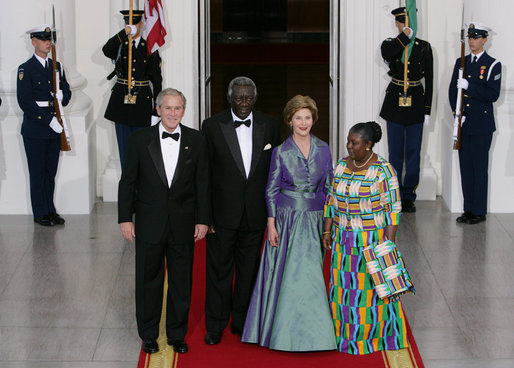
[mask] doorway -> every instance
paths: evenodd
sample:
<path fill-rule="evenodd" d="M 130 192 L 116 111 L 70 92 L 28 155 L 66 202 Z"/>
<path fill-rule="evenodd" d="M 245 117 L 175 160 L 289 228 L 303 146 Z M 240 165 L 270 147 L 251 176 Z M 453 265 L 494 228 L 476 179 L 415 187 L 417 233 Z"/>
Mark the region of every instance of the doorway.
<path fill-rule="evenodd" d="M 290 134 L 288 128 L 282 121 L 282 111 L 286 102 L 296 94 L 309 95 L 317 102 L 319 113 L 318 123 L 313 127 L 312 132 L 325 142 L 329 142 L 330 130 L 330 110 L 329 71 L 330 49 L 329 40 L 330 22 L 329 18 L 330 8 L 330 0 L 207 0 L 206 9 L 206 51 L 210 56 L 206 55 L 206 88 L 211 90 L 205 94 L 204 102 L 210 105 L 206 109 L 208 115 L 214 115 L 230 107 L 226 98 L 226 92 L 229 81 L 239 75 L 249 76 L 256 83 L 258 91 L 256 109 L 276 118 L 282 122 L 281 128 L 282 140 Z"/>

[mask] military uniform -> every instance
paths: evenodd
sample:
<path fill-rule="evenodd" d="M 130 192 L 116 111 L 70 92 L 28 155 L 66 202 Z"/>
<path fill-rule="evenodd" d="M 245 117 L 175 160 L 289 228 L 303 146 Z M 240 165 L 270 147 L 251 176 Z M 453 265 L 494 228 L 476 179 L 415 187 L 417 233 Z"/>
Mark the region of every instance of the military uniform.
<path fill-rule="evenodd" d="M 146 39 L 141 38 L 137 47 L 132 47 L 132 77 L 136 84 L 131 93 L 137 96 L 135 104 L 124 104 L 124 99 L 128 92 L 128 36 L 123 29 L 107 41 L 102 50 L 104 54 L 115 62 L 115 70 L 117 81 L 113 87 L 110 99 L 105 114 L 105 118 L 116 123 L 116 130 L 121 161 L 123 161 L 126 142 L 133 131 L 141 128 L 150 126 L 152 114 L 157 115 L 154 107 L 156 97 L 162 89 L 161 59 L 157 50 L 148 56 L 147 51 Z"/>
<path fill-rule="evenodd" d="M 19 66 L 17 74 L 17 97 L 18 103 L 24 114 L 21 130 L 27 159 L 30 181 L 31 204 L 34 217 L 37 223 L 42 218 L 57 213 L 53 202 L 56 174 L 58 165 L 60 149 L 60 134 L 55 132 L 49 125 L 55 115 L 55 109 L 53 105 L 53 98 L 51 93 L 53 89 L 52 66 L 52 60 L 47 57 L 48 65 L 46 69 L 34 54 L 29 60 Z M 65 106 L 69 103 L 71 96 L 70 88 L 60 64 L 57 61 L 57 67 L 60 72 L 60 88 L 63 94 L 62 105 Z M 56 224 L 49 221 L 47 226 Z"/>
<path fill-rule="evenodd" d="M 476 216 L 485 216 L 487 209 L 488 172 L 489 152 L 493 133 L 496 129 L 493 111 L 493 103 L 499 98 L 501 83 L 501 63 L 490 56 L 484 51 L 476 62 L 472 62 L 472 54 L 465 56 L 465 70 L 464 77 L 470 85 L 463 91 L 464 95 L 463 115 L 466 118 L 461 129 L 461 147 L 459 151 L 459 158 L 465 214 L 472 214 Z M 449 99 L 452 110 L 455 114 L 457 95 L 457 82 L 461 59 L 457 58 L 449 88 Z"/>
<path fill-rule="evenodd" d="M 388 74 L 392 79 L 387 89 L 380 113 L 381 117 L 387 121 L 389 160 L 397 172 L 400 183 L 400 190 L 403 203 L 408 202 L 412 205 L 416 198 L 415 190 L 419 182 L 420 162 L 420 153 L 425 115 L 430 115 L 433 86 L 433 58 L 431 46 L 427 41 L 415 38 L 408 64 L 408 86 L 407 95 L 412 97 L 412 103 L 410 107 L 399 107 L 399 98 L 403 93 L 404 67 L 402 56 L 405 45 L 409 44 L 410 38 L 402 32 L 395 38 L 388 38 L 381 44 L 381 53 L 389 68 Z M 404 161 L 405 163 L 405 175 L 402 179 Z M 424 79 L 425 89 L 420 82 Z"/>

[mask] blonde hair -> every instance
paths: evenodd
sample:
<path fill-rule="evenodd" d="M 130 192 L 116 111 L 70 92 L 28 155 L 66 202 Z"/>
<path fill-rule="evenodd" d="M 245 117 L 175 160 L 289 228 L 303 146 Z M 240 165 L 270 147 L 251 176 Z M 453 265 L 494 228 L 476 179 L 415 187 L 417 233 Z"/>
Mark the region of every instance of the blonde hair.
<path fill-rule="evenodd" d="M 313 119 L 313 123 L 316 123 L 318 119 L 318 109 L 315 101 L 311 97 L 307 96 L 300 95 L 296 95 L 287 102 L 285 107 L 283 111 L 283 117 L 284 121 L 288 126 L 292 119 L 293 115 L 298 111 L 304 108 L 310 109 Z"/>

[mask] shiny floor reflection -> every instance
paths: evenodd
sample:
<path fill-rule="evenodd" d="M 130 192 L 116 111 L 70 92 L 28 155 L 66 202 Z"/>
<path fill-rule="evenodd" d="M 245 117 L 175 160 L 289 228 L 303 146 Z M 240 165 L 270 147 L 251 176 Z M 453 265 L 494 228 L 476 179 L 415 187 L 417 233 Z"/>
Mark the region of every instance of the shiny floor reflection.
<path fill-rule="evenodd" d="M 98 202 L 91 215 L 67 215 L 66 225 L 49 228 L 34 225 L 31 216 L 0 216 L 0 368 L 101 368 L 136 367 L 140 343 L 135 327 L 134 306 L 134 246 L 122 240 L 118 230 L 116 204 Z M 457 215 L 448 212 L 441 199 L 434 201 L 417 201 L 418 213 L 404 215 L 399 231 L 399 245 L 415 283 L 417 294 L 403 297 L 405 309 L 426 367 L 514 367 L 514 298 L 510 292 L 514 283 L 514 214 L 489 214 L 486 222 L 475 225 L 462 225 L 455 222 Z"/>

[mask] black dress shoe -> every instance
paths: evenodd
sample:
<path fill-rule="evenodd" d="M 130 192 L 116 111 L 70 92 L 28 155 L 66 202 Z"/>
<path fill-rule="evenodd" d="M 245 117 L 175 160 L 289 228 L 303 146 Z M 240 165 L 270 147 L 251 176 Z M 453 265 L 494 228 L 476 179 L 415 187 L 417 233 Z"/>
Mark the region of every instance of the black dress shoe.
<path fill-rule="evenodd" d="M 53 220 L 55 224 L 61 225 L 65 223 L 65 221 L 60 215 L 56 213 L 53 213 L 49 215 L 52 220 Z"/>
<path fill-rule="evenodd" d="M 222 333 L 220 332 L 207 332 L 204 339 L 205 343 L 209 345 L 213 345 L 217 344 L 221 341 L 221 337 Z"/>
<path fill-rule="evenodd" d="M 416 212 L 416 208 L 414 202 L 412 201 L 402 201 L 402 212 L 407 213 L 414 213 Z"/>
<path fill-rule="evenodd" d="M 461 216 L 457 217 L 456 222 L 462 223 L 466 223 L 472 214 L 471 212 L 467 212 L 465 211 Z"/>
<path fill-rule="evenodd" d="M 145 339 L 143 342 L 143 351 L 149 354 L 155 353 L 159 351 L 159 348 L 157 343 L 155 339 Z"/>
<path fill-rule="evenodd" d="M 173 347 L 174 351 L 178 353 L 187 353 L 188 351 L 188 346 L 186 342 L 184 340 L 180 339 L 172 339 L 168 338 L 167 341 L 168 345 Z"/>
<path fill-rule="evenodd" d="M 486 220 L 486 216 L 484 215 L 475 215 L 471 214 L 466 223 L 469 224 L 476 224 L 482 222 Z"/>
<path fill-rule="evenodd" d="M 43 226 L 54 226 L 55 224 L 55 223 L 50 215 L 46 215 L 38 218 L 34 218 L 34 222 L 35 222 Z"/>
<path fill-rule="evenodd" d="M 231 333 L 238 335 L 242 335 L 242 329 L 235 326 L 231 325 L 230 329 Z"/>

